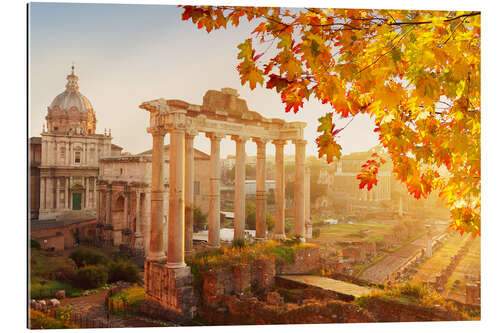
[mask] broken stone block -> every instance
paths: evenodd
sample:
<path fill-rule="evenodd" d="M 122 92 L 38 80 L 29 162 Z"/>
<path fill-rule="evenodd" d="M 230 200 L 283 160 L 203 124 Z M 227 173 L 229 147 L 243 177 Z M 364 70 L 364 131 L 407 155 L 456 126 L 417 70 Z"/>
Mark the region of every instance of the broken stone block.
<path fill-rule="evenodd" d="M 65 297 L 65 290 L 60 290 L 56 292 L 55 297 L 55 298 L 60 299 L 66 298 Z"/>

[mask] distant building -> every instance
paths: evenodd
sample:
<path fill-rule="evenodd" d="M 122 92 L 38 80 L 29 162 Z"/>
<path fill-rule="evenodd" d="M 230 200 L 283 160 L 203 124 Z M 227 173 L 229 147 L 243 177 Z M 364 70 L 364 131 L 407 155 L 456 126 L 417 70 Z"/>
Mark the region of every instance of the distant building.
<path fill-rule="evenodd" d="M 99 162 L 98 201 L 99 210 L 97 215 L 99 230 L 99 238 L 105 245 L 124 246 L 131 248 L 142 249 L 147 254 L 149 247 L 149 231 L 151 206 L 152 150 L 148 150 L 136 155 L 132 155 L 102 158 Z M 194 206 L 198 208 L 204 213 L 208 213 L 209 193 L 209 186 L 210 156 L 195 148 L 195 154 Z M 165 188 L 163 201 L 165 229 L 167 225 L 169 208 L 169 168 L 170 146 L 165 144 L 164 149 L 165 162 L 163 171 Z M 110 225 L 111 230 L 103 230 Z M 168 233 L 164 233 L 165 238 Z"/>
<path fill-rule="evenodd" d="M 80 239 L 93 236 L 92 226 L 85 222 L 91 221 L 95 224 L 97 179 L 98 175 L 98 162 L 101 157 L 120 156 L 122 148 L 112 144 L 111 133 L 96 134 L 97 119 L 91 103 L 79 90 L 78 79 L 73 70 L 67 77 L 66 89 L 54 98 L 48 109 L 44 126 L 40 137 L 31 137 L 29 144 L 30 172 L 29 203 L 32 237 L 41 237 L 42 246 L 58 248 L 71 246 Z"/>
<path fill-rule="evenodd" d="M 386 163 L 381 166 L 377 176 L 378 184 L 368 191 L 366 187 L 363 189 L 359 189 L 359 181 L 356 177 L 361 172 L 362 166 L 366 161 L 370 159 L 374 150 L 370 150 L 366 152 L 354 153 L 342 157 L 338 163 L 337 169 L 333 177 L 332 191 L 334 197 L 365 202 L 378 202 L 386 200 L 391 200 L 391 187 L 392 167 L 390 163 Z"/>

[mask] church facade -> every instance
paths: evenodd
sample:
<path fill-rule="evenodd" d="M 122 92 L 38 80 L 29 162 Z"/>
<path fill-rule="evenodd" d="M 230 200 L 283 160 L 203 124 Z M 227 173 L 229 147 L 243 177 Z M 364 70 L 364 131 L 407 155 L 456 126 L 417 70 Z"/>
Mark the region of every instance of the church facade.
<path fill-rule="evenodd" d="M 67 82 L 65 91 L 56 96 L 48 108 L 46 123 L 41 134 L 41 155 L 39 167 L 39 186 L 40 190 L 38 220 L 58 220 L 67 218 L 90 217 L 95 217 L 97 199 L 96 198 L 98 170 L 98 160 L 103 157 L 120 155 L 121 148 L 111 143 L 112 138 L 110 133 L 96 134 L 96 115 L 90 102 L 79 90 L 78 80 L 73 67 L 71 74 L 67 76 Z"/>

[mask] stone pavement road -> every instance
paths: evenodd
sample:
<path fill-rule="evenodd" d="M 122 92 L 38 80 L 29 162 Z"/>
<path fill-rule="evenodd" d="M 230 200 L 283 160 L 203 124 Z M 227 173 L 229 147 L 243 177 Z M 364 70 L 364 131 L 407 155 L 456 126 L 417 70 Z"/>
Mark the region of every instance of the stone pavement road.
<path fill-rule="evenodd" d="M 281 275 L 278 277 L 285 279 L 313 286 L 347 295 L 349 295 L 357 297 L 370 294 L 371 288 L 361 286 L 343 281 L 333 279 L 325 277 L 310 275 Z"/>

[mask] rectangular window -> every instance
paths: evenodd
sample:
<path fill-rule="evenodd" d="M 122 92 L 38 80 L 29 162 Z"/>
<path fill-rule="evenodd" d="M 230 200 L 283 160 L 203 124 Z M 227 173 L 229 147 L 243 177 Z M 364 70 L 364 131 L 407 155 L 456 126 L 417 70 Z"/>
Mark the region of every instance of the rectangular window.
<path fill-rule="evenodd" d="M 199 181 L 195 181 L 194 184 L 194 195 L 199 195 L 200 193 L 200 183 Z"/>
<path fill-rule="evenodd" d="M 80 163 L 81 153 L 82 152 L 75 152 L 75 163 L 78 164 Z"/>

